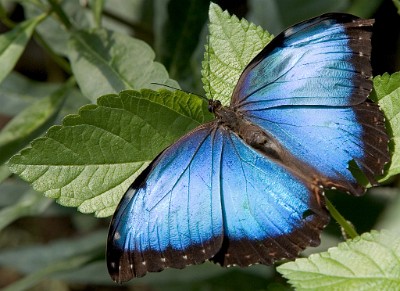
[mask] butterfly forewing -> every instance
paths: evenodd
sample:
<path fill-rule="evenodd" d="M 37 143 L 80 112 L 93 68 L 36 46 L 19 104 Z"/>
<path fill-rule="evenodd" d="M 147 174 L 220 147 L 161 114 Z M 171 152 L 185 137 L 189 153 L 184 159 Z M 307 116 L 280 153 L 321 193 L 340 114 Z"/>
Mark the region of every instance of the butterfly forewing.
<path fill-rule="evenodd" d="M 279 106 L 302 105 L 317 105 L 340 106 L 360 103 L 366 99 L 372 87 L 370 58 L 371 46 L 370 40 L 373 20 L 363 20 L 347 14 L 327 14 L 299 24 L 292 27 L 283 32 L 274 39 L 249 64 L 242 74 L 235 89 L 232 99 L 232 107 L 255 111 Z"/>
<path fill-rule="evenodd" d="M 220 196 L 212 194 L 218 192 L 220 180 L 214 169 L 220 165 L 220 145 L 214 141 L 210 124 L 201 127 L 186 136 L 166 150 L 151 164 L 145 176 L 140 177 L 142 181 L 134 183 L 122 199 L 110 226 L 107 248 L 107 258 L 109 272 L 115 281 L 126 281 L 134 277 L 140 277 L 149 272 L 159 271 L 167 267 L 182 268 L 187 265 L 201 263 L 215 254 L 219 249 L 222 243 L 223 226 Z"/>

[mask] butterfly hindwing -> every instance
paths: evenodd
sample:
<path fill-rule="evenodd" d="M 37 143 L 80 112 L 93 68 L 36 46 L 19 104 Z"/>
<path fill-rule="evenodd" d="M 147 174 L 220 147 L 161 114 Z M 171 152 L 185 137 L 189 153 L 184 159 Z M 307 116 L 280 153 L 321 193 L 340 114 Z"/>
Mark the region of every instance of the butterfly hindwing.
<path fill-rule="evenodd" d="M 224 241 L 222 247 L 212 260 L 226 266 L 234 265 L 245 266 L 257 263 L 270 264 L 279 259 L 296 257 L 306 246 L 319 244 L 319 234 L 328 221 L 328 216 L 325 210 L 320 188 L 304 180 L 283 165 L 270 159 L 247 145 L 244 141 L 230 131 L 221 129 L 216 133 L 221 135 L 223 146 L 220 169 L 221 189 L 216 195 L 221 195 L 224 225 Z"/>
<path fill-rule="evenodd" d="M 109 272 L 115 280 L 119 282 L 142 276 L 147 272 L 159 271 L 167 267 L 182 268 L 191 264 L 198 264 L 210 259 L 225 265 L 234 265 L 247 266 L 258 262 L 269 264 L 279 259 L 296 257 L 306 246 L 319 244 L 319 233 L 329 220 L 320 198 L 320 189 L 306 185 L 302 180 L 283 166 L 268 159 L 247 145 L 235 134 L 213 123 L 209 123 L 188 134 L 162 153 L 149 168 L 142 178 L 127 191 L 115 214 L 110 227 L 107 250 L 107 256 Z"/>
<path fill-rule="evenodd" d="M 370 181 L 374 181 L 374 176 L 380 173 L 388 159 L 387 145 L 388 139 L 384 128 L 384 117 L 375 104 L 368 102 L 349 107 L 312 107 L 308 106 L 286 107 L 279 107 L 248 114 L 248 120 L 267 130 L 293 155 L 317 169 L 325 178 L 321 178 L 321 184 L 327 187 L 334 187 L 351 192 L 355 195 L 364 193 L 364 189 L 356 180 L 349 169 L 349 162 L 354 160 Z"/>

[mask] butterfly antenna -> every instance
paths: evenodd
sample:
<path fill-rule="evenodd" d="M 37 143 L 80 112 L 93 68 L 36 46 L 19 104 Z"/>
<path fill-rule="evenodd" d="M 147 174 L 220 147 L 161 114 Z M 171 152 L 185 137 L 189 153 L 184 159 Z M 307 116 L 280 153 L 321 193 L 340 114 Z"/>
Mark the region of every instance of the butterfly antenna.
<path fill-rule="evenodd" d="M 208 102 L 208 99 L 204 96 L 188 91 L 183 90 L 179 88 L 174 87 L 169 85 L 153 82 L 152 82 L 149 84 L 156 85 L 157 85 L 165 87 L 172 89 L 189 94 L 197 96 L 202 99 Z"/>

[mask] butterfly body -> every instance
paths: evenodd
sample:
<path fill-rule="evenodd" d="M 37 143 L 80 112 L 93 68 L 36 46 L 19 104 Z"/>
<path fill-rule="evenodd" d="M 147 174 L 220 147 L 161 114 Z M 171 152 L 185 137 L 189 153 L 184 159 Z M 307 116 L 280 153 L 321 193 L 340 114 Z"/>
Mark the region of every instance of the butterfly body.
<path fill-rule="evenodd" d="M 320 232 L 329 221 L 323 195 L 324 188 L 337 188 L 359 196 L 365 191 L 353 176 L 348 167 L 352 161 L 372 184 L 389 159 L 383 115 L 375 104 L 366 100 L 371 88 L 369 55 L 372 20 L 363 20 L 347 14 L 328 14 L 298 24 L 281 33 L 256 56 L 244 70 L 233 92 L 231 104 L 227 107 L 214 100 L 209 100 L 209 110 L 215 114 L 215 120 L 197 127 L 161 153 L 133 183 L 120 202 L 111 223 L 107 247 L 108 268 L 113 280 L 121 282 L 169 267 L 180 268 L 210 260 L 225 266 L 246 266 L 257 263 L 270 264 L 282 258 L 295 258 L 305 247 L 318 245 Z"/>
<path fill-rule="evenodd" d="M 214 113 L 218 122 L 218 126 L 224 127 L 228 130 L 237 134 L 237 136 L 254 149 L 258 151 L 267 158 L 271 159 L 285 167 L 288 166 L 288 171 L 294 171 L 305 180 L 309 183 L 318 188 L 317 176 L 322 176 L 316 172 L 316 170 L 298 160 L 285 149 L 280 142 L 276 140 L 273 136 L 263 129 L 247 120 L 246 120 L 244 116 L 231 108 L 222 106 L 219 101 L 210 100 L 209 105 L 210 111 Z M 302 173 L 306 173 L 306 175 L 302 175 Z"/>

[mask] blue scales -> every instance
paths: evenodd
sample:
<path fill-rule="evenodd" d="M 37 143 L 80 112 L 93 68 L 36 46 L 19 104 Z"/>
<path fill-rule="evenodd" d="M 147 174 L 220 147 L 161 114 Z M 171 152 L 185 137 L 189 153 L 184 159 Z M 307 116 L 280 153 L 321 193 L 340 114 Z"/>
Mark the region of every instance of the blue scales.
<path fill-rule="evenodd" d="M 225 107 L 215 100 L 209 100 L 209 107 L 215 116 L 215 120 L 197 127 L 162 152 L 132 184 L 119 204 L 111 223 L 107 247 L 107 261 L 109 273 L 115 281 L 121 282 L 169 267 L 180 268 L 210 260 L 225 266 L 246 266 L 257 263 L 271 264 L 277 260 L 295 258 L 305 247 L 319 245 L 320 233 L 329 221 L 323 194 L 324 188 L 335 188 L 360 196 L 365 190 L 352 175 L 350 164 L 354 164 L 372 184 L 376 184 L 375 176 L 382 173 L 384 165 L 389 161 L 388 142 L 383 115 L 377 105 L 366 100 L 372 88 L 370 59 L 372 20 L 364 20 L 351 15 L 338 13 L 324 15 L 294 25 L 277 36 L 248 64 L 235 87 L 230 106 Z"/>

